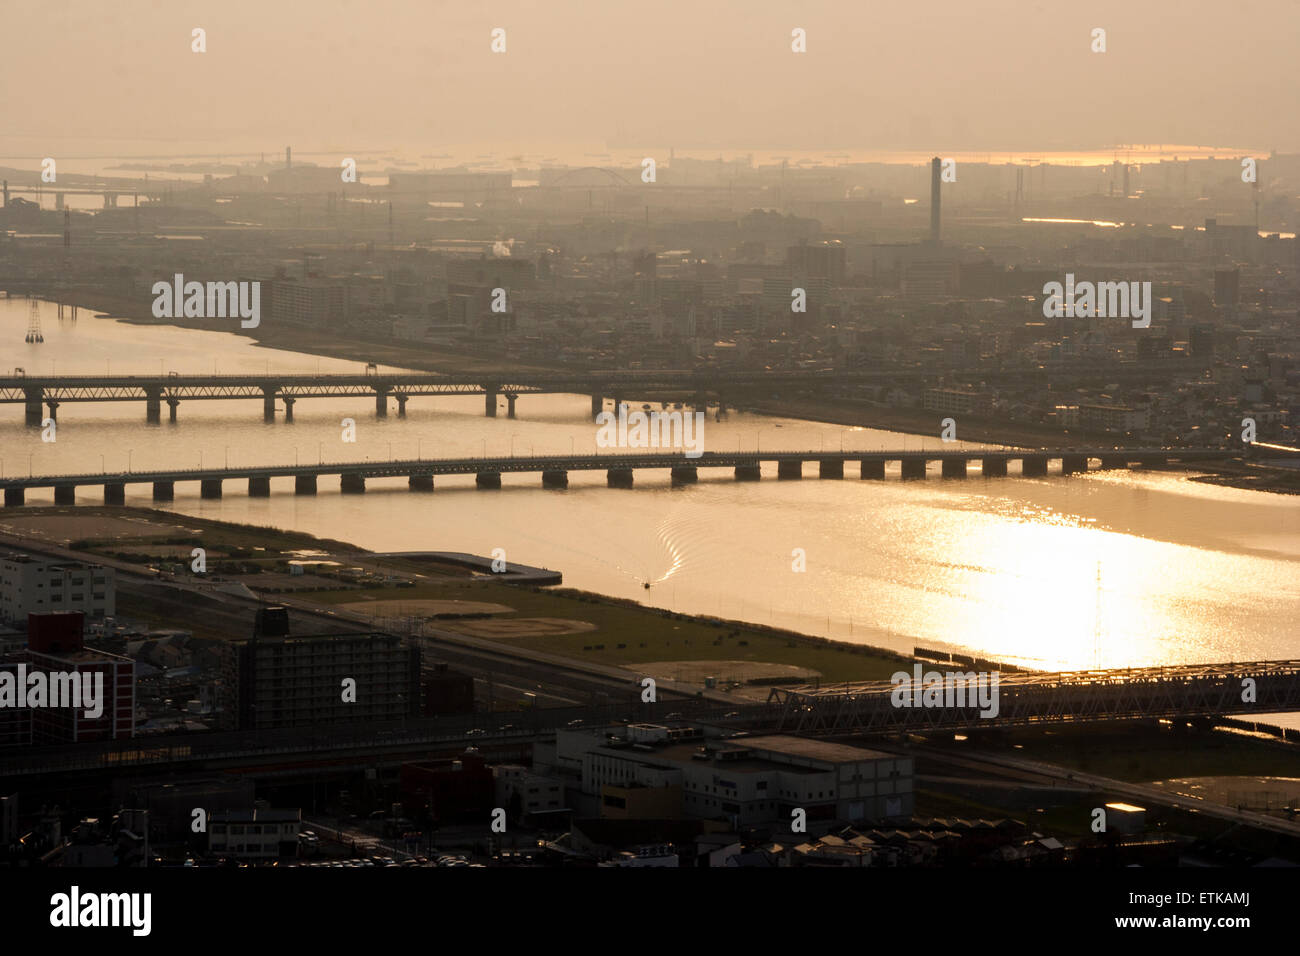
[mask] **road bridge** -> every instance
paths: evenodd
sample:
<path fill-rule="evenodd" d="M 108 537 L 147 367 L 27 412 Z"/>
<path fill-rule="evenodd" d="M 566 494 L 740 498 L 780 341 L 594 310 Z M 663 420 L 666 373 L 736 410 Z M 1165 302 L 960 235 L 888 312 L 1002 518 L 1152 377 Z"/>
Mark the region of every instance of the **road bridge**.
<path fill-rule="evenodd" d="M 543 488 L 566 489 L 569 471 L 606 471 L 609 487 L 631 488 L 636 469 L 669 469 L 674 485 L 698 482 L 700 469 L 732 469 L 736 481 L 761 480 L 763 464 L 775 465 L 778 479 L 802 479 L 806 464 L 815 463 L 821 479 L 843 479 L 846 464 L 857 464 L 861 479 L 885 479 L 889 465 L 896 462 L 902 479 L 925 479 L 935 461 L 943 478 L 966 478 L 970 464 L 978 464 L 984 477 L 1007 477 L 1013 473 L 1009 465 L 1017 462 L 1022 477 L 1047 477 L 1050 462 L 1060 462 L 1049 473 L 1067 475 L 1091 470 L 1094 461 L 1101 470 L 1218 460 L 1234 456 L 1225 450 L 1162 448 L 1074 448 L 1056 449 L 836 452 L 706 452 L 694 458 L 678 452 L 419 459 L 195 469 L 159 469 L 127 472 L 0 477 L 5 506 L 23 506 L 28 489 L 54 488 L 56 504 L 74 504 L 78 488 L 102 485 L 104 504 L 124 504 L 126 484 L 152 484 L 154 501 L 173 501 L 177 482 L 198 482 L 202 498 L 222 498 L 225 481 L 245 480 L 249 496 L 269 497 L 271 479 L 293 478 L 295 494 L 316 495 L 320 477 L 338 477 L 342 494 L 364 493 L 367 479 L 406 478 L 411 491 L 433 491 L 435 476 L 473 475 L 478 489 L 499 489 L 505 473 L 539 473 Z"/>

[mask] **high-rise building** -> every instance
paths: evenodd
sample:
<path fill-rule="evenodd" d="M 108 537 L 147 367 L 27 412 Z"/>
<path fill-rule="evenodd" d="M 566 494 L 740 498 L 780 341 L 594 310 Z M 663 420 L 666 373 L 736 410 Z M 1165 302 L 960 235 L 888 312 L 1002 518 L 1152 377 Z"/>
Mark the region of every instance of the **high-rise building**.
<path fill-rule="evenodd" d="M 290 636 L 283 608 L 266 608 L 260 616 L 253 639 L 226 644 L 222 681 L 223 724 L 233 729 L 256 730 L 397 719 L 418 714 L 421 706 L 420 651 L 393 635 L 367 633 Z"/>

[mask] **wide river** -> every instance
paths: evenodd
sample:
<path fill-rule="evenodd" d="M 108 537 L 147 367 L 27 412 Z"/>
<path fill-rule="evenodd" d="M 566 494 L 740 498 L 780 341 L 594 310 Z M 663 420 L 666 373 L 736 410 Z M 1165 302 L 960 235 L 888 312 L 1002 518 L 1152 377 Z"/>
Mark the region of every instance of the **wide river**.
<path fill-rule="evenodd" d="M 637 471 L 632 490 L 608 489 L 603 472 L 571 473 L 568 490 L 543 490 L 539 474 L 505 475 L 501 491 L 477 491 L 471 478 L 438 478 L 434 494 L 412 494 L 403 480 L 369 480 L 365 495 L 341 496 L 335 479 L 322 479 L 318 496 L 294 496 L 291 479 L 275 479 L 270 498 L 249 498 L 240 482 L 230 482 L 222 500 L 201 500 L 195 483 L 177 484 L 173 512 L 333 536 L 375 550 L 459 550 L 484 554 L 503 547 L 510 561 L 559 569 L 567 585 L 687 612 L 729 617 L 908 651 L 915 645 L 960 649 L 1027 666 L 1079 668 L 1298 657 L 1300 648 L 1300 499 L 1188 482 L 1182 473 L 1101 472 L 1068 477 L 944 480 L 863 482 L 849 465 L 844 481 L 818 480 L 810 463 L 804 481 L 777 481 L 771 465 L 760 482 L 736 483 L 728 470 L 702 470 L 699 484 L 671 489 L 667 471 Z M 520 397 L 517 420 L 484 417 L 482 396 L 411 399 L 406 418 L 375 419 L 371 399 L 301 399 L 292 424 L 263 424 L 257 400 L 182 402 L 177 425 L 146 426 L 143 402 L 63 405 L 53 444 L 24 425 L 21 405 L 0 406 L 0 471 L 5 475 L 327 461 L 596 451 L 596 433 L 586 395 Z M 30 302 L 0 299 L 0 375 L 20 366 L 30 375 L 309 371 L 360 371 L 360 364 L 265 348 L 223 332 L 134 325 L 81 312 L 78 321 L 59 321 L 54 304 L 38 303 L 45 342 L 25 344 Z M 704 449 L 854 450 L 921 446 L 919 437 L 740 413 L 705 425 Z M 151 508 L 150 487 L 129 484 L 126 503 Z M 341 441 L 344 417 L 356 420 L 356 443 Z M 81 503 L 102 503 L 99 488 L 86 488 Z M 30 503 L 52 502 L 52 491 L 28 493 Z M 794 571 L 796 548 L 806 556 L 806 571 Z"/>

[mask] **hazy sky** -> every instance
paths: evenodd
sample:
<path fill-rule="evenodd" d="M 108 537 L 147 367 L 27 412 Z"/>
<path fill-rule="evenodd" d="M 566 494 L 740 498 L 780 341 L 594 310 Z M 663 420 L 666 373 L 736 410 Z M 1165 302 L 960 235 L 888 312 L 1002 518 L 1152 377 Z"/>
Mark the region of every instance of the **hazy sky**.
<path fill-rule="evenodd" d="M 477 0 L 461 3 L 420 0 L 41 0 L 6 6 L 0 89 L 4 95 L 0 155 L 99 146 L 113 155 L 116 143 L 157 141 L 160 153 L 202 141 L 268 149 L 395 149 L 474 141 L 529 152 L 549 144 L 672 145 L 682 148 L 1017 150 L 1100 147 L 1123 143 L 1175 143 L 1300 151 L 1300 0 L 905 0 Z M 507 29 L 507 53 L 489 52 L 491 28 Z M 1094 26 L 1108 30 L 1106 54 L 1089 50 Z M 207 30 L 207 53 L 191 53 L 191 29 Z M 807 30 L 807 53 L 791 53 L 791 29 Z"/>

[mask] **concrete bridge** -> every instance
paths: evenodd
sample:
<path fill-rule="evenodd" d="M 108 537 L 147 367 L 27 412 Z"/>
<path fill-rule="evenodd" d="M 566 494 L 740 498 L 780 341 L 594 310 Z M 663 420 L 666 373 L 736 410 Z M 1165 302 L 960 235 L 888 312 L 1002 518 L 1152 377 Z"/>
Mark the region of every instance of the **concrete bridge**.
<path fill-rule="evenodd" d="M 1300 710 L 1300 659 L 1053 673 L 1017 672 L 999 674 L 997 715 L 982 717 L 978 706 L 899 707 L 892 700 L 894 685 L 887 681 L 772 689 L 768 703 L 779 710 L 778 729 L 785 733 L 834 734 L 1031 724 L 1049 722 L 1260 714 Z M 922 672 L 974 674 L 977 667 L 929 662 L 922 665 Z M 912 666 L 900 664 L 899 669 L 914 677 Z"/>
<path fill-rule="evenodd" d="M 939 474 L 946 478 L 966 478 L 970 464 L 978 464 L 983 477 L 1007 477 L 1010 463 L 1018 463 L 1021 477 L 1041 477 L 1049 475 L 1049 461 L 1061 463 L 1050 473 L 1066 475 L 1090 470 L 1094 461 L 1100 470 L 1224 459 L 1235 455 L 1223 450 L 1189 449 L 1075 449 L 838 452 L 766 452 L 706 453 L 694 458 L 675 452 L 400 460 L 202 469 L 178 469 L 0 478 L 6 506 L 24 505 L 26 489 L 54 488 L 56 504 L 74 504 L 78 487 L 102 486 L 104 504 L 124 504 L 126 484 L 152 484 L 154 501 L 173 501 L 177 482 L 198 482 L 202 498 L 221 498 L 226 481 L 244 480 L 250 496 L 269 497 L 271 479 L 293 477 L 296 494 L 317 494 L 319 477 L 339 477 L 341 493 L 364 493 L 367 478 L 406 478 L 412 491 L 432 491 L 437 475 L 474 475 L 478 489 L 500 489 L 503 473 L 540 473 L 543 488 L 567 488 L 569 471 L 605 471 L 609 487 L 632 488 L 636 469 L 669 469 L 673 485 L 696 483 L 700 469 L 732 469 L 736 481 L 760 480 L 762 464 L 775 464 L 779 480 L 802 479 L 806 464 L 816 463 L 818 478 L 843 479 L 846 464 L 857 465 L 861 479 L 885 479 L 887 465 L 897 461 L 902 479 L 926 479 L 931 462 L 939 462 Z"/>

